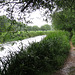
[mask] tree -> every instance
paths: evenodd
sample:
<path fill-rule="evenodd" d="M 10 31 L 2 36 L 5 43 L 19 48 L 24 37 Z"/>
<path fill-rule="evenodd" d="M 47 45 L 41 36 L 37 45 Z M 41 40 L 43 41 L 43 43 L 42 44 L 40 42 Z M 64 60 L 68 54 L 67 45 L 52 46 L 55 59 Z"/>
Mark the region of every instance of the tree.
<path fill-rule="evenodd" d="M 28 13 L 29 13 L 34 10 L 39 9 L 40 9 L 40 7 L 44 8 L 45 10 L 46 8 L 50 10 L 46 10 L 45 13 L 46 14 L 48 14 L 48 11 L 52 11 L 55 7 L 57 9 L 54 11 L 57 11 L 61 9 L 64 10 L 68 11 L 68 8 L 71 12 L 74 11 L 75 11 L 74 8 L 75 10 L 75 0 L 19 0 L 19 2 L 14 2 L 10 2 L 12 0 L 9 0 L 9 2 L 3 3 L 2 2 L 1 0 L 2 6 L 7 5 L 9 6 L 11 3 L 15 3 L 14 4 L 11 8 L 9 7 L 8 6 L 8 11 L 10 11 L 12 13 L 15 11 L 13 10 L 16 5 L 20 4 L 22 5 L 18 6 L 21 11 L 21 12 Z M 64 15 L 61 16 L 64 17 Z M 70 22 L 71 21 L 67 22 L 70 23 Z M 6 0 L 2 0 L 4 1 Z M 12 14 L 10 15 L 12 16 Z M 50 14 L 50 13 L 49 12 L 49 14 Z M 72 15 L 72 14 L 71 13 L 71 15 Z M 12 18 L 13 17 L 11 17 L 11 18 Z M 47 18 L 46 17 L 46 19 L 47 19 Z M 73 25 L 74 25 L 74 24 L 73 23 Z M 66 26 L 67 26 L 67 25 L 66 24 Z M 69 26 L 68 25 L 68 27 L 69 27 Z"/>
<path fill-rule="evenodd" d="M 0 33 L 7 31 L 7 29 L 10 25 L 10 20 L 5 16 L 0 16 Z"/>
<path fill-rule="evenodd" d="M 75 25 L 74 27 L 75 23 L 75 15 L 73 10 L 71 13 L 70 9 L 66 11 L 64 10 L 60 12 L 56 12 L 56 13 L 52 15 L 52 22 L 55 29 L 65 30 L 71 32 L 73 30 L 75 30 Z"/>
<path fill-rule="evenodd" d="M 53 9 L 56 8 L 56 11 L 59 10 L 62 8 L 62 9 L 66 9 L 67 10 L 69 8 L 71 11 L 74 10 L 75 7 L 75 0 L 18 0 L 18 2 L 16 2 L 15 0 L 13 0 L 13 2 L 11 0 L 7 0 L 7 3 L 6 0 L 3 0 L 3 4 L 1 0 L 2 6 L 7 5 L 8 8 L 6 9 L 12 13 L 14 12 L 14 9 L 17 4 L 19 8 L 18 10 L 20 9 L 21 10 L 21 12 L 24 12 L 24 13 L 30 13 L 32 11 L 37 9 L 40 9 L 40 7 L 45 9 L 49 9 L 45 11 L 45 13 L 44 14 L 47 14 L 44 16 L 49 15 L 50 13 L 49 11 L 53 12 L 52 11 Z M 14 3 L 13 6 L 10 4 Z M 4 3 L 4 1 L 6 2 Z M 20 4 L 19 6 L 18 4 Z M 47 17 L 46 20 L 47 20 Z M 1 6 L 1 5 L 0 5 Z M 10 6 L 11 5 L 11 6 Z M 12 15 L 11 15 L 12 16 Z M 14 16 L 13 16 L 14 17 Z M 11 17 L 12 18 L 12 17 Z"/>
<path fill-rule="evenodd" d="M 15 23 L 13 23 L 13 27 L 14 31 L 24 31 L 26 27 L 26 25 L 24 23 L 15 21 Z"/>
<path fill-rule="evenodd" d="M 51 30 L 51 29 L 50 25 L 47 24 L 42 26 L 41 27 L 40 29 L 44 31 L 47 30 L 45 31 L 50 30 Z"/>
<path fill-rule="evenodd" d="M 75 31 L 75 16 L 74 12 L 75 12 L 73 9 L 72 12 L 69 8 L 68 10 L 64 10 L 60 12 L 56 12 L 56 13 L 52 15 L 52 23 L 54 28 L 56 29 L 68 31 L 70 32 L 70 38 L 71 38 L 73 34 L 72 31 L 72 30 Z"/>
<path fill-rule="evenodd" d="M 39 29 L 39 27 L 37 26 L 33 26 L 32 29 L 34 31 L 38 31 Z"/>
<path fill-rule="evenodd" d="M 32 26 L 26 26 L 26 30 L 28 31 L 32 31 Z"/>
<path fill-rule="evenodd" d="M 29 8 L 38 9 L 41 7 L 46 8 L 48 8 L 51 12 L 53 9 L 53 7 L 54 9 L 57 4 L 58 8 L 63 8 L 64 9 L 69 8 L 74 9 L 75 5 L 74 1 L 75 3 L 75 0 L 20 0 L 17 2 L 16 2 L 13 0 L 16 4 L 21 3 L 22 4 L 21 8 L 21 12 L 23 12 L 26 8 L 28 11 Z M 6 0 L 8 1 L 4 0 L 2 1 L 5 2 L 3 1 L 7 2 L 2 5 L 4 5 L 10 3 L 12 3 L 11 0 Z M 0 1 L 1 3 L 3 2 L 1 1 Z"/>

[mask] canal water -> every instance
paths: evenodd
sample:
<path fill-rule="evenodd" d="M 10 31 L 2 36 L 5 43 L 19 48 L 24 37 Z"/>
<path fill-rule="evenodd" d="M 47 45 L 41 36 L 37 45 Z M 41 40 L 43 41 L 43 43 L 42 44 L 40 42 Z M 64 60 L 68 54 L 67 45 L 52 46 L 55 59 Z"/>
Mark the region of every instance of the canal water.
<path fill-rule="evenodd" d="M 10 51 L 12 52 L 19 51 L 20 51 L 21 47 L 25 48 L 24 49 L 28 46 L 29 46 L 29 43 L 38 42 L 40 42 L 44 37 L 45 39 L 46 35 L 40 35 L 42 36 L 38 36 L 25 39 L 21 41 L 15 41 L 9 42 L 2 44 L 0 44 L 0 58 L 4 57 L 5 56 L 9 55 Z"/>

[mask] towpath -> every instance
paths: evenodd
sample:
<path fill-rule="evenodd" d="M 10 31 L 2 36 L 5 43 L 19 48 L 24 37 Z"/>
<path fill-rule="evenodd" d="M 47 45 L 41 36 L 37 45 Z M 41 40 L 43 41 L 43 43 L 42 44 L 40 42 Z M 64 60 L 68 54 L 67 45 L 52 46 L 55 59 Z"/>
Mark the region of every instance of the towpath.
<path fill-rule="evenodd" d="M 75 47 L 73 46 L 71 40 L 70 43 L 71 47 L 69 55 L 65 63 L 64 64 L 63 68 L 56 72 L 54 75 L 75 75 Z"/>

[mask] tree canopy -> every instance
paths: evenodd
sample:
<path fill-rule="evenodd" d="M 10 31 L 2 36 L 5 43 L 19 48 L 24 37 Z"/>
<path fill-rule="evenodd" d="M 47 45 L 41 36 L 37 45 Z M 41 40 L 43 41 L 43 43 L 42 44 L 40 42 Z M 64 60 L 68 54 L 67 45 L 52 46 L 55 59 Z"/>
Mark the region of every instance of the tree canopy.
<path fill-rule="evenodd" d="M 44 31 L 51 30 L 51 26 L 47 24 L 44 25 L 40 27 L 36 26 L 37 25 L 33 26 L 26 26 L 27 31 L 41 31 L 39 30 Z"/>
<path fill-rule="evenodd" d="M 18 3 L 22 4 L 21 8 L 21 12 L 22 12 L 26 9 L 32 8 L 35 9 L 39 9 L 40 7 L 44 8 L 48 8 L 51 12 L 53 9 L 54 8 L 55 8 L 57 4 L 58 8 L 63 8 L 64 9 L 69 8 L 74 9 L 75 7 L 75 2 L 74 4 L 75 0 L 18 0 L 18 2 L 17 2 L 13 0 L 17 5 Z M 11 0 L 2 0 L 4 1 L 0 1 L 1 3 L 4 2 L 6 2 L 2 4 L 4 5 L 10 3 L 12 3 Z"/>
<path fill-rule="evenodd" d="M 0 32 L 5 32 L 6 30 L 10 25 L 10 20 L 5 16 L 0 16 Z"/>
<path fill-rule="evenodd" d="M 11 1 L 11 0 L 4 0 L 2 1 L 2 0 L 0 1 L 0 6 L 2 6 L 2 7 L 4 6 L 7 5 L 8 8 L 7 8 L 7 11 L 10 11 L 12 13 L 14 12 L 14 9 L 17 6 L 20 8 L 15 10 L 20 10 L 22 13 L 26 13 L 27 12 L 27 13 L 30 13 L 32 11 L 37 9 L 43 8 L 43 9 L 49 9 L 45 11 L 44 15 L 45 14 L 45 16 L 48 14 L 48 18 L 50 16 L 50 12 L 55 12 L 53 11 L 55 7 L 55 11 L 61 10 L 60 9 L 66 9 L 67 10 L 69 8 L 71 11 L 75 9 L 75 0 L 18 0 L 18 1 L 14 0 Z M 12 14 L 9 13 L 12 16 Z M 12 5 L 11 4 L 12 4 Z M 10 6 L 11 5 L 11 6 Z M 26 15 L 26 14 L 25 14 Z M 14 17 L 14 16 L 13 16 Z M 12 18 L 12 17 L 11 18 Z M 46 19 L 47 19 L 47 18 Z"/>
<path fill-rule="evenodd" d="M 44 30 L 48 31 L 46 30 L 51 30 L 51 26 L 47 24 L 46 24 L 42 26 L 41 27 L 40 29 L 44 31 Z"/>
<path fill-rule="evenodd" d="M 10 31 L 24 31 L 26 25 L 24 23 L 18 22 L 15 20 L 11 20 L 5 16 L 0 16 L 0 33 Z"/>
<path fill-rule="evenodd" d="M 17 2 L 13 0 L 14 1 L 8 0 L 7 1 L 6 3 L 6 0 L 2 0 L 4 1 L 1 1 L 0 7 L 1 6 L 7 5 L 9 7 L 6 9 L 12 13 L 14 12 L 14 8 L 17 4 L 21 12 L 26 13 L 26 12 L 29 13 L 34 10 L 39 9 L 40 9 L 40 7 L 44 8 L 45 9 L 49 9 L 45 11 L 45 14 L 48 14 L 46 13 L 51 14 L 47 12 L 49 11 L 53 11 L 54 8 L 56 8 L 55 11 L 57 11 L 61 9 L 62 9 L 62 11 L 58 13 L 59 12 L 53 13 L 53 18 L 52 16 L 53 20 L 53 25 L 54 23 L 57 27 L 57 28 L 66 30 L 71 31 L 73 27 L 74 30 L 74 23 L 75 25 L 74 20 L 74 15 L 75 9 L 74 11 L 75 7 L 75 0 L 18 0 L 18 2 Z M 9 5 L 13 3 L 14 5 L 10 7 Z M 10 14 L 11 16 L 13 15 L 11 14 Z M 12 18 L 15 16 L 11 17 Z M 19 4 L 21 5 L 18 5 Z"/>
<path fill-rule="evenodd" d="M 72 11 L 71 12 L 69 8 L 68 10 L 64 10 L 60 12 L 56 12 L 56 13 L 52 15 L 52 23 L 55 29 L 65 30 L 71 32 L 73 30 L 75 30 L 75 17 L 74 10 Z"/>

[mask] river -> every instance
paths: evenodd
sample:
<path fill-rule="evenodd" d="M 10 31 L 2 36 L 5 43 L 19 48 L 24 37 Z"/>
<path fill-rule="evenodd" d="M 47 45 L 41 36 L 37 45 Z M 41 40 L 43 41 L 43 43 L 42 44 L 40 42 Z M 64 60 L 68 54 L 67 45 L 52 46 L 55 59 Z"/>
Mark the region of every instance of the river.
<path fill-rule="evenodd" d="M 2 44 L 0 44 L 0 58 L 5 56 L 9 55 L 10 51 L 12 52 L 19 51 L 20 51 L 20 50 L 23 45 L 24 50 L 28 45 L 29 47 L 29 43 L 38 42 L 40 42 L 44 37 L 45 39 L 46 35 L 40 35 L 42 36 L 38 36 L 25 39 L 21 41 L 15 41 L 9 42 Z"/>

